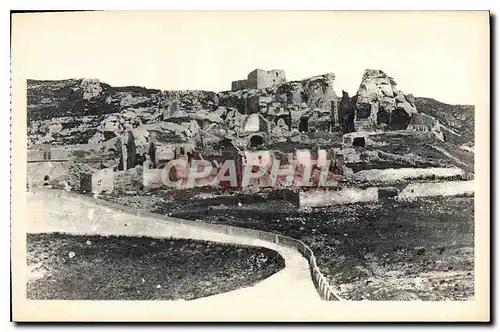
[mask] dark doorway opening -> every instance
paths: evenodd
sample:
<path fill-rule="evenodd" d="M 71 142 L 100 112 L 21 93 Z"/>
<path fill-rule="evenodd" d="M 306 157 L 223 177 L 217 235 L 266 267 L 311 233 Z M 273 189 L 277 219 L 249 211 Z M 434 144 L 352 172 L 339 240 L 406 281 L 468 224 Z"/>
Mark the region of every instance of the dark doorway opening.
<path fill-rule="evenodd" d="M 411 118 L 405 110 L 401 109 L 397 109 L 392 112 L 390 126 L 392 130 L 401 130 L 406 129 L 409 123 Z"/>
<path fill-rule="evenodd" d="M 353 140 L 352 144 L 353 146 L 364 147 L 366 146 L 366 142 L 364 137 L 355 137 Z"/>
<path fill-rule="evenodd" d="M 309 131 L 308 126 L 308 118 L 301 118 L 299 124 L 299 132 L 307 132 Z"/>
<path fill-rule="evenodd" d="M 250 142 L 250 146 L 253 147 L 257 147 L 261 146 L 264 142 L 263 138 L 261 136 L 257 135 L 256 135 L 252 137 L 251 136 Z"/>
<path fill-rule="evenodd" d="M 152 142 L 151 141 L 149 148 L 149 154 L 150 160 L 153 166 L 154 168 L 156 164 L 156 147 L 154 143 Z"/>

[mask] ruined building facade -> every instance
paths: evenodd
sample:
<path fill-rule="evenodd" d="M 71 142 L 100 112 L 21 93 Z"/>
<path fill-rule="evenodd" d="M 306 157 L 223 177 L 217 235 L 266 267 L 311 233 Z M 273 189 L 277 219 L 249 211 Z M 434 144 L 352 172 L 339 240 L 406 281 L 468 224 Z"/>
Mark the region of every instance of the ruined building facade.
<path fill-rule="evenodd" d="M 260 89 L 277 86 L 285 82 L 286 82 L 286 75 L 284 70 L 270 70 L 268 71 L 260 69 L 256 69 L 248 74 L 247 79 L 234 81 L 232 83 L 231 90 L 233 91 L 247 89 Z"/>

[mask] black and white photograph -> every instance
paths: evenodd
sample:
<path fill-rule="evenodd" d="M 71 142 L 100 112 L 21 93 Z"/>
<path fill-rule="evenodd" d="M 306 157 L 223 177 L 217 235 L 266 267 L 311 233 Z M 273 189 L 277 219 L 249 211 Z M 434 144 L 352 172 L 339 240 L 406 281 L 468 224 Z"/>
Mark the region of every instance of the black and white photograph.
<path fill-rule="evenodd" d="M 384 318 L 375 315 L 378 310 L 391 319 L 482 320 L 489 316 L 489 58 L 489 12 L 328 12 L 104 11 L 19 13 L 12 16 L 13 147 L 13 197 L 17 197 L 12 219 L 14 291 L 14 316 L 21 320 L 234 321 L 359 321 Z"/>

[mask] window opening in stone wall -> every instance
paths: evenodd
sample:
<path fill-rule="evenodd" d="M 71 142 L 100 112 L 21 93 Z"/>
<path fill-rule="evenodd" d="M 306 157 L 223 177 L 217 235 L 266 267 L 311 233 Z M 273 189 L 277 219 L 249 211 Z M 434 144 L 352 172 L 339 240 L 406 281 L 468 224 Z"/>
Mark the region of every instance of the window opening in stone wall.
<path fill-rule="evenodd" d="M 49 186 L 50 184 L 50 179 L 49 175 L 45 175 L 44 178 L 44 187 Z"/>

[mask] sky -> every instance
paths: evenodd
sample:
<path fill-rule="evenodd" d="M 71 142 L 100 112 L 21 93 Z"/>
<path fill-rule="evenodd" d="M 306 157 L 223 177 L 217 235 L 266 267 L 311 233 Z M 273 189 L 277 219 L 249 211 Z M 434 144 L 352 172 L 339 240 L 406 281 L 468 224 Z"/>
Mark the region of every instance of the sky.
<path fill-rule="evenodd" d="M 217 91 L 230 90 L 232 80 L 243 79 L 254 69 L 284 69 L 288 80 L 297 80 L 330 72 L 336 75 L 335 90 L 339 96 L 344 89 L 351 95 L 356 93 L 365 69 L 381 69 L 396 80 L 401 91 L 422 97 L 430 97 L 452 104 L 474 104 L 476 100 L 475 88 L 482 80 L 489 79 L 488 12 L 290 12 L 254 12 L 105 12 L 16 14 L 13 19 L 12 42 L 12 60 L 20 70 L 15 75 L 25 78 L 51 80 L 73 78 L 94 78 L 114 86 L 134 85 L 165 90 L 179 90 L 194 89 Z"/>

